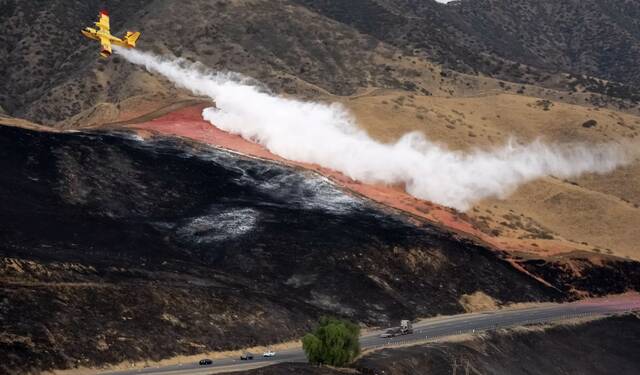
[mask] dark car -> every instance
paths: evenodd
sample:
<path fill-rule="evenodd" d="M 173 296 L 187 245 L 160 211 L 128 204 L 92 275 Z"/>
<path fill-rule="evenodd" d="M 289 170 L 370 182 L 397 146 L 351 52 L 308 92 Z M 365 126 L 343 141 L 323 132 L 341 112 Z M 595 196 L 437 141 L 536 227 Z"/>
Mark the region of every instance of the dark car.
<path fill-rule="evenodd" d="M 252 353 L 243 353 L 240 357 L 241 360 L 253 360 L 253 358 L 254 358 Z"/>
<path fill-rule="evenodd" d="M 199 365 L 210 365 L 214 362 L 210 359 L 203 359 L 199 361 Z"/>
<path fill-rule="evenodd" d="M 390 329 L 380 335 L 379 337 L 382 338 L 392 338 L 400 335 L 399 330 L 397 329 Z"/>

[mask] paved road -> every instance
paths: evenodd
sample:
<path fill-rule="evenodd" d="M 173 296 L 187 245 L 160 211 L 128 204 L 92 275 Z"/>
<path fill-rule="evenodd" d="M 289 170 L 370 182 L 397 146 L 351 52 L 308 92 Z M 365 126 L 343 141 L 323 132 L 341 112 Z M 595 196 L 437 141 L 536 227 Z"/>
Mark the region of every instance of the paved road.
<path fill-rule="evenodd" d="M 414 324 L 414 334 L 397 337 L 391 339 L 378 337 L 383 331 L 373 331 L 363 334 L 360 341 L 362 349 L 374 349 L 382 346 L 399 345 L 406 343 L 447 337 L 462 333 L 471 333 L 486 330 L 531 324 L 556 321 L 583 316 L 602 316 L 610 314 L 617 314 L 632 311 L 640 311 L 640 295 L 628 295 L 628 296 L 588 300 L 575 303 L 559 304 L 543 304 L 524 308 L 501 310 L 496 312 L 463 314 L 454 316 L 426 319 Z M 237 371 L 266 366 L 283 362 L 305 362 L 306 359 L 300 347 L 289 350 L 278 352 L 275 358 L 264 358 L 257 356 L 251 361 L 241 361 L 236 358 L 230 358 L 215 360 L 211 366 L 200 366 L 196 363 L 161 367 L 151 367 L 117 372 L 103 373 L 110 375 L 199 375 Z"/>

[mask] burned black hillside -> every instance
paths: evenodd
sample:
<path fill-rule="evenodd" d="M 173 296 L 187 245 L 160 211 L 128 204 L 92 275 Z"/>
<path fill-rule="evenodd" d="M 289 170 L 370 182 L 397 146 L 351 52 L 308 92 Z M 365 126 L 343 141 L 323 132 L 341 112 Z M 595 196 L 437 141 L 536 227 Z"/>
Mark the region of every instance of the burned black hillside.
<path fill-rule="evenodd" d="M 490 251 L 431 227 L 418 228 L 364 200 L 347 195 L 317 175 L 208 148 L 195 148 L 179 141 L 163 139 L 141 141 L 127 134 L 45 133 L 0 126 L 0 160 L 4 172 L 0 178 L 0 223 L 1 251 L 0 318 L 4 370 L 21 372 L 31 369 L 65 368 L 76 365 L 94 365 L 146 358 L 155 359 L 211 349 L 230 349 L 297 338 L 322 314 L 344 316 L 366 324 L 383 324 L 402 318 L 461 312 L 460 296 L 480 290 L 502 302 L 560 299 L 562 295 L 517 272 Z"/>

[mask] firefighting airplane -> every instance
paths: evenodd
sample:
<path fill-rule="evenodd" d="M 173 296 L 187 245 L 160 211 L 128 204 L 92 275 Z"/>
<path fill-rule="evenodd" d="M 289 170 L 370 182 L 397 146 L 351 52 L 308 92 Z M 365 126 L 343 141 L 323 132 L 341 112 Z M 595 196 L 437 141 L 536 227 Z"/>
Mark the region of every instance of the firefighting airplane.
<path fill-rule="evenodd" d="M 87 38 L 100 41 L 101 45 L 100 55 L 104 58 L 108 58 L 112 53 L 112 44 L 115 45 L 128 48 L 134 48 L 138 39 L 142 33 L 138 32 L 133 32 L 127 31 L 127 32 L 123 39 L 117 38 L 110 33 L 110 25 L 108 12 L 105 9 L 99 12 L 99 21 L 94 23 L 98 28 L 98 30 L 88 27 L 80 31 Z"/>

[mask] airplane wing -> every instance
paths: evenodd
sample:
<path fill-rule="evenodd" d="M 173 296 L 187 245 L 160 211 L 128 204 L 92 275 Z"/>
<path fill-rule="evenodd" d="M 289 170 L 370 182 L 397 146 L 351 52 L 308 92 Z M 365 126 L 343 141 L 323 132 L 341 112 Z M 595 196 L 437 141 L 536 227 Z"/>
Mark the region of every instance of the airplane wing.
<path fill-rule="evenodd" d="M 104 37 L 100 37 L 101 47 L 101 54 L 103 57 L 107 57 L 111 55 L 112 53 L 111 41 L 108 38 Z"/>
<path fill-rule="evenodd" d="M 103 10 L 101 11 L 100 12 L 99 21 L 95 23 L 98 28 L 102 31 L 104 31 L 110 34 L 110 22 L 108 13 L 104 10 Z"/>

